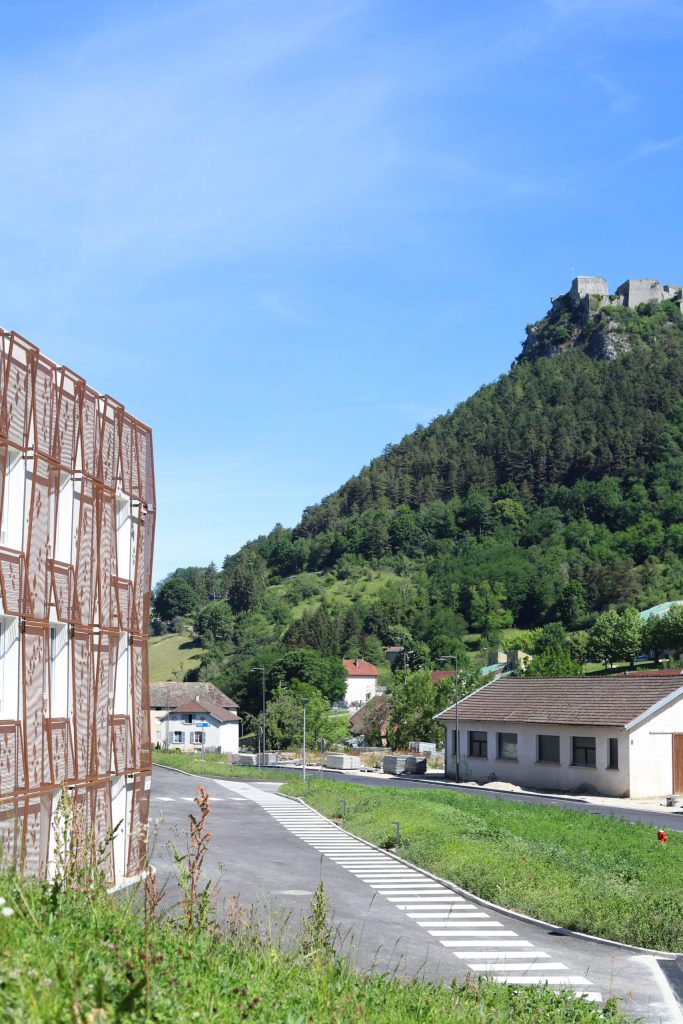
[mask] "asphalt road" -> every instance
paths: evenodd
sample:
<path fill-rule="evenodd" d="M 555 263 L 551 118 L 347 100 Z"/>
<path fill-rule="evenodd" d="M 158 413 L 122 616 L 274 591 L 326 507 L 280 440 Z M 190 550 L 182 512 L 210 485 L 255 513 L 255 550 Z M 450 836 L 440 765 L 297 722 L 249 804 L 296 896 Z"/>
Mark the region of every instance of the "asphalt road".
<path fill-rule="evenodd" d="M 198 779 L 155 766 L 152 793 L 152 818 L 157 821 L 153 859 L 169 907 L 178 897 L 169 844 L 184 845 L 193 798 L 200 783 L 208 789 L 212 811 L 209 822 L 213 834 L 205 866 L 206 877 L 212 881 L 219 920 L 227 921 L 237 902 L 244 908 L 254 907 L 261 929 L 286 945 L 294 940 L 318 882 L 323 879 L 332 914 L 338 948 L 346 952 L 359 969 L 446 982 L 473 974 L 489 974 L 512 983 L 527 984 L 548 979 L 549 984 L 573 989 L 596 1001 L 617 996 L 631 1015 L 653 1024 L 680 1024 L 683 1020 L 673 993 L 681 972 L 679 960 L 671 959 L 661 967 L 658 959 L 574 936 L 563 931 L 515 919 L 466 898 L 415 869 L 345 833 L 309 808 L 277 794 L 277 784 L 232 782 Z"/>
<path fill-rule="evenodd" d="M 568 798 L 552 795 L 540 795 L 485 789 L 478 789 L 454 783 L 442 776 L 440 780 L 431 782 L 408 776 L 382 777 L 372 774 L 351 775 L 347 772 L 324 770 L 323 778 L 330 780 L 369 786 L 388 786 L 412 789 L 433 789 L 453 791 L 494 800 L 535 804 L 606 817 L 615 817 L 656 827 L 662 826 L 668 831 L 683 832 L 683 807 L 649 811 L 626 807 L 597 805 L 582 801 L 580 797 Z M 301 776 L 301 767 L 289 768 L 285 766 L 276 766 L 272 771 L 290 771 L 296 776 Z M 318 767 L 308 767 L 308 774 L 313 778 L 319 777 Z"/>

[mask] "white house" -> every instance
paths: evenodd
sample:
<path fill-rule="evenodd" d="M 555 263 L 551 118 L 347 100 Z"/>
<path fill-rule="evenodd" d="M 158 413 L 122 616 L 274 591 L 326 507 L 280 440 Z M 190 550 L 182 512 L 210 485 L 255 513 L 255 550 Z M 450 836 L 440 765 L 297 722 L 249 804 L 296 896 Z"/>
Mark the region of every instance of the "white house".
<path fill-rule="evenodd" d="M 205 682 L 187 682 L 165 681 L 150 684 L 150 734 L 152 745 L 158 748 L 171 744 L 171 719 L 168 714 L 190 701 L 206 701 L 211 705 L 237 714 L 237 704 L 228 696 L 211 683 Z"/>
<path fill-rule="evenodd" d="M 240 720 L 235 702 L 209 683 L 158 683 L 151 686 L 150 711 L 152 722 L 152 738 L 154 745 L 187 751 L 198 751 L 202 747 L 226 753 L 237 753 L 239 749 Z M 201 723 L 206 723 L 207 727 L 203 728 Z"/>
<path fill-rule="evenodd" d="M 458 757 L 460 778 L 484 782 L 496 779 L 532 788 L 563 791 L 582 790 L 612 796 L 648 797 L 683 792 L 683 679 L 679 676 L 652 675 L 552 678 L 497 678 L 457 703 L 459 744 L 456 740 L 456 707 L 455 703 L 435 717 L 446 729 L 447 775 L 454 778 Z"/>
<path fill-rule="evenodd" d="M 349 707 L 360 707 L 377 694 L 377 688 L 378 670 L 374 665 L 363 659 L 344 659 L 343 663 L 346 674 L 346 686 L 345 701 Z"/>

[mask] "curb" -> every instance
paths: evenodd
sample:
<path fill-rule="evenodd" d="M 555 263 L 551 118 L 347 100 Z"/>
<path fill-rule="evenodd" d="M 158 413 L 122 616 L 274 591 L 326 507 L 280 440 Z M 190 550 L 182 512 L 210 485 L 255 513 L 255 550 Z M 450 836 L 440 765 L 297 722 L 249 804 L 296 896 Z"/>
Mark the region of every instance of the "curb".
<path fill-rule="evenodd" d="M 309 805 L 303 798 L 291 796 L 287 794 L 279 794 L 287 799 L 300 804 L 340 831 L 377 852 L 381 853 L 439 883 L 479 905 L 495 911 L 503 915 L 525 923 L 555 930 L 561 930 L 563 934 L 585 941 L 593 942 L 631 952 L 649 955 L 675 961 L 682 958 L 683 954 L 632 945 L 580 932 L 518 912 L 494 903 L 476 895 L 448 880 L 436 875 L 388 850 L 383 849 L 342 827 Z M 215 781 L 222 781 L 217 777 L 199 776 L 181 769 L 157 764 L 156 767 L 164 768 L 192 778 L 209 778 Z M 248 780 L 232 779 L 227 778 L 223 781 L 244 781 L 249 784 Z"/>

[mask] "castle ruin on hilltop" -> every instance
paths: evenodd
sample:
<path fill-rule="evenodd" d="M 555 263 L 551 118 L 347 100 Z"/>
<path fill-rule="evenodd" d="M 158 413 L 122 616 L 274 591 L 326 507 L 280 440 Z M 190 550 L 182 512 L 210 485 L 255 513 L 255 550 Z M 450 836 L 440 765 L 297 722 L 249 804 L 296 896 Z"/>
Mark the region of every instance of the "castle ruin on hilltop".
<path fill-rule="evenodd" d="M 683 290 L 682 286 L 667 284 L 663 285 L 653 278 L 629 279 L 618 287 L 615 294 L 610 295 L 606 279 L 598 276 L 580 276 L 573 279 L 569 295 L 572 299 L 583 306 L 586 315 L 593 313 L 606 306 L 636 307 L 643 303 L 649 302 L 674 301 L 683 313 Z"/>

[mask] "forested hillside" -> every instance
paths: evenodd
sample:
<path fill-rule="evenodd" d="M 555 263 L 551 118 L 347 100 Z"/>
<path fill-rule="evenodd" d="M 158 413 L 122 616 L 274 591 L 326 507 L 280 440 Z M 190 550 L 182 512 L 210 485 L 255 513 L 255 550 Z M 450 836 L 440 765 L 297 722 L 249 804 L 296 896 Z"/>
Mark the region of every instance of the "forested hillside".
<path fill-rule="evenodd" d="M 603 609 L 648 606 L 683 594 L 683 317 L 674 301 L 603 311 L 586 324 L 567 300 L 556 318 L 548 317 L 529 329 L 540 357 L 526 355 L 494 383 L 485 386 L 457 408 L 391 446 L 333 494 L 307 510 L 294 530 L 279 527 L 225 559 L 223 566 L 180 570 L 157 590 L 157 610 L 164 618 L 207 605 L 199 619 L 199 635 L 213 636 L 201 617 L 216 619 L 218 653 L 206 659 L 202 671 L 236 685 L 255 658 L 280 657 L 283 651 L 311 648 L 323 656 L 378 656 L 382 644 L 408 640 L 426 662 L 451 651 L 458 638 L 472 630 L 493 638 L 504 627 L 528 628 L 558 621 L 571 630 L 588 627 Z M 588 330 L 595 337 L 596 323 L 609 335 L 616 358 L 602 359 L 585 342 Z M 182 608 L 163 604 L 169 588 L 179 592 Z"/>

